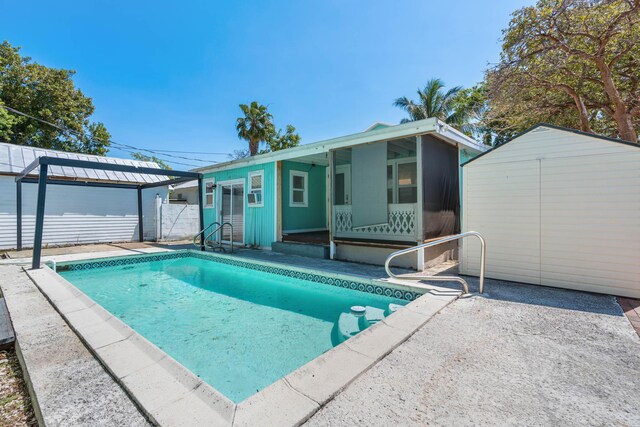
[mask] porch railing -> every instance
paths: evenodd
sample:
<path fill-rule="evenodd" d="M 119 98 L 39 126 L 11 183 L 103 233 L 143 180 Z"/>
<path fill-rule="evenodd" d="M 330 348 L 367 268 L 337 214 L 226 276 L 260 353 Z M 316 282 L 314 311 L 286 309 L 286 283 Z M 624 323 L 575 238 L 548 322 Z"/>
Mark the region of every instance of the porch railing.
<path fill-rule="evenodd" d="M 417 229 L 416 210 L 417 204 L 388 204 L 388 220 L 387 224 L 358 228 L 354 229 L 352 225 L 352 209 L 351 205 L 333 205 L 333 214 L 334 236 L 338 238 L 357 238 L 377 240 L 406 241 L 417 241 Z"/>

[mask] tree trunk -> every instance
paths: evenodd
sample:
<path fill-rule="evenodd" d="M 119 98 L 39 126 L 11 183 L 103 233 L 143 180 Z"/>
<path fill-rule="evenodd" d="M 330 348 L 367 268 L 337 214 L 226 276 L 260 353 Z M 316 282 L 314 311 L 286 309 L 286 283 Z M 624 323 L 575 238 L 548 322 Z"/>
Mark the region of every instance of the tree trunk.
<path fill-rule="evenodd" d="M 251 139 L 249 141 L 249 146 L 250 156 L 254 156 L 254 155 L 258 154 L 259 142 L 259 140 L 255 140 Z"/>
<path fill-rule="evenodd" d="M 637 134 L 633 126 L 631 114 L 628 113 L 624 101 L 622 100 L 613 80 L 611 72 L 609 68 L 606 64 L 603 58 L 598 57 L 594 59 L 596 66 L 600 72 L 606 94 L 613 106 L 613 117 L 617 124 L 619 133 L 621 138 L 628 141 L 637 143 L 638 141 Z"/>
<path fill-rule="evenodd" d="M 563 84 L 562 88 L 574 101 L 579 115 L 581 126 L 581 131 L 586 132 L 593 133 L 592 129 L 590 128 L 588 111 L 581 97 L 574 89 L 569 86 L 564 86 Z"/>

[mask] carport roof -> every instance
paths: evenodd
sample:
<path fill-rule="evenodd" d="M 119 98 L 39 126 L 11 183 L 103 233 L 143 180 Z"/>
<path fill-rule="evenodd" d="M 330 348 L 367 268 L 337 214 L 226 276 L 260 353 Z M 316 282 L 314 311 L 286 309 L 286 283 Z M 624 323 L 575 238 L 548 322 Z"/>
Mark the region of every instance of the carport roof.
<path fill-rule="evenodd" d="M 145 168 L 161 169 L 159 165 L 153 162 L 139 161 L 135 160 L 67 152 L 12 144 L 0 142 L 0 174 L 18 175 L 38 157 L 49 157 L 96 162 Z M 51 165 L 49 173 L 50 177 L 97 181 L 143 184 L 160 182 L 168 178 L 164 176 L 148 174 L 76 167 L 71 167 Z M 35 169 L 31 174 L 37 175 L 39 169 Z"/>

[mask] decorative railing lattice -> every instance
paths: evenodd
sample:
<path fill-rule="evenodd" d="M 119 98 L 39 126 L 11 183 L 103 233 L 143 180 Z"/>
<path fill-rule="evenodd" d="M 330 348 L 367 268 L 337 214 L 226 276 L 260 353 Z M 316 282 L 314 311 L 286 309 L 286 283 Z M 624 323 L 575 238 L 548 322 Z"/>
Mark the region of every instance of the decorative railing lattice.
<path fill-rule="evenodd" d="M 416 204 L 390 204 L 388 207 L 388 223 L 374 226 L 364 227 L 353 229 L 352 224 L 352 212 L 351 205 L 339 205 L 333 206 L 333 212 L 334 236 L 339 237 L 390 240 L 412 241 L 416 239 Z"/>

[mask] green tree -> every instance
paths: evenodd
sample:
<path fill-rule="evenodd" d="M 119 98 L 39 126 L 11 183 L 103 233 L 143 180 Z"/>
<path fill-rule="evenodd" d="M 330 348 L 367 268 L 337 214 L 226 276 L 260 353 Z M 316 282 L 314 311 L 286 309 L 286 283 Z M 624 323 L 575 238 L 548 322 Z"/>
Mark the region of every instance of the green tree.
<path fill-rule="evenodd" d="M 71 70 L 50 68 L 34 62 L 28 57 L 21 56 L 19 52 L 20 48 L 12 46 L 5 40 L 0 46 L 0 104 L 10 107 L 32 116 L 52 123 L 65 130 L 61 130 L 29 118 L 11 113 L 0 106 L 0 135 L 2 139 L 15 144 L 92 154 L 104 155 L 108 151 L 110 135 L 103 123 L 89 121 L 94 109 L 91 98 L 85 96 L 74 84 L 72 79 L 75 72 Z"/>
<path fill-rule="evenodd" d="M 276 151 L 280 150 L 294 147 L 299 145 L 301 139 L 300 135 L 295 132 L 296 128 L 292 125 L 286 125 L 286 130 L 283 134 L 281 129 L 275 133 L 271 135 L 267 142 L 268 147 L 268 151 Z"/>
<path fill-rule="evenodd" d="M 468 112 L 461 109 L 461 105 L 455 102 L 456 98 L 462 90 L 462 86 L 456 86 L 445 91 L 445 85 L 442 80 L 435 78 L 431 78 L 427 83 L 424 88 L 417 90 L 418 100 L 414 101 L 406 97 L 397 98 L 392 105 L 403 109 L 410 117 L 402 119 L 400 123 L 404 123 L 429 118 L 436 118 L 446 123 L 460 128 L 468 123 Z"/>
<path fill-rule="evenodd" d="M 596 132 L 637 142 L 640 127 L 640 0 L 539 0 L 534 6 L 522 8 L 513 13 L 509 27 L 503 31 L 503 46 L 499 64 L 488 71 L 486 77 L 491 118 L 499 131 L 518 132 L 538 122 L 546 122 L 578 128 L 587 132 Z"/>
<path fill-rule="evenodd" d="M 261 142 L 266 142 L 274 132 L 273 117 L 268 111 L 267 107 L 254 101 L 250 104 L 240 104 L 239 106 L 242 111 L 244 116 L 237 119 L 236 124 L 236 129 L 238 133 L 238 137 L 245 140 L 249 143 L 249 152 L 251 156 L 258 154 Z"/>
<path fill-rule="evenodd" d="M 172 170 L 172 168 L 164 161 L 154 156 L 151 156 L 143 154 L 139 152 L 131 153 L 131 157 L 136 160 L 148 162 L 153 162 L 157 164 L 162 168 L 165 169 Z"/>
<path fill-rule="evenodd" d="M 235 150 L 230 157 L 235 159 L 287 148 L 297 146 L 300 142 L 300 137 L 295 131 L 295 127 L 291 125 L 287 125 L 285 134 L 280 130 L 276 130 L 273 120 L 273 116 L 269 112 L 267 107 L 255 101 L 250 104 L 239 104 L 244 116 L 237 119 L 236 128 L 239 138 L 246 140 L 249 144 L 248 155 L 245 150 Z M 266 142 L 266 148 L 261 150 L 259 145 Z"/>

